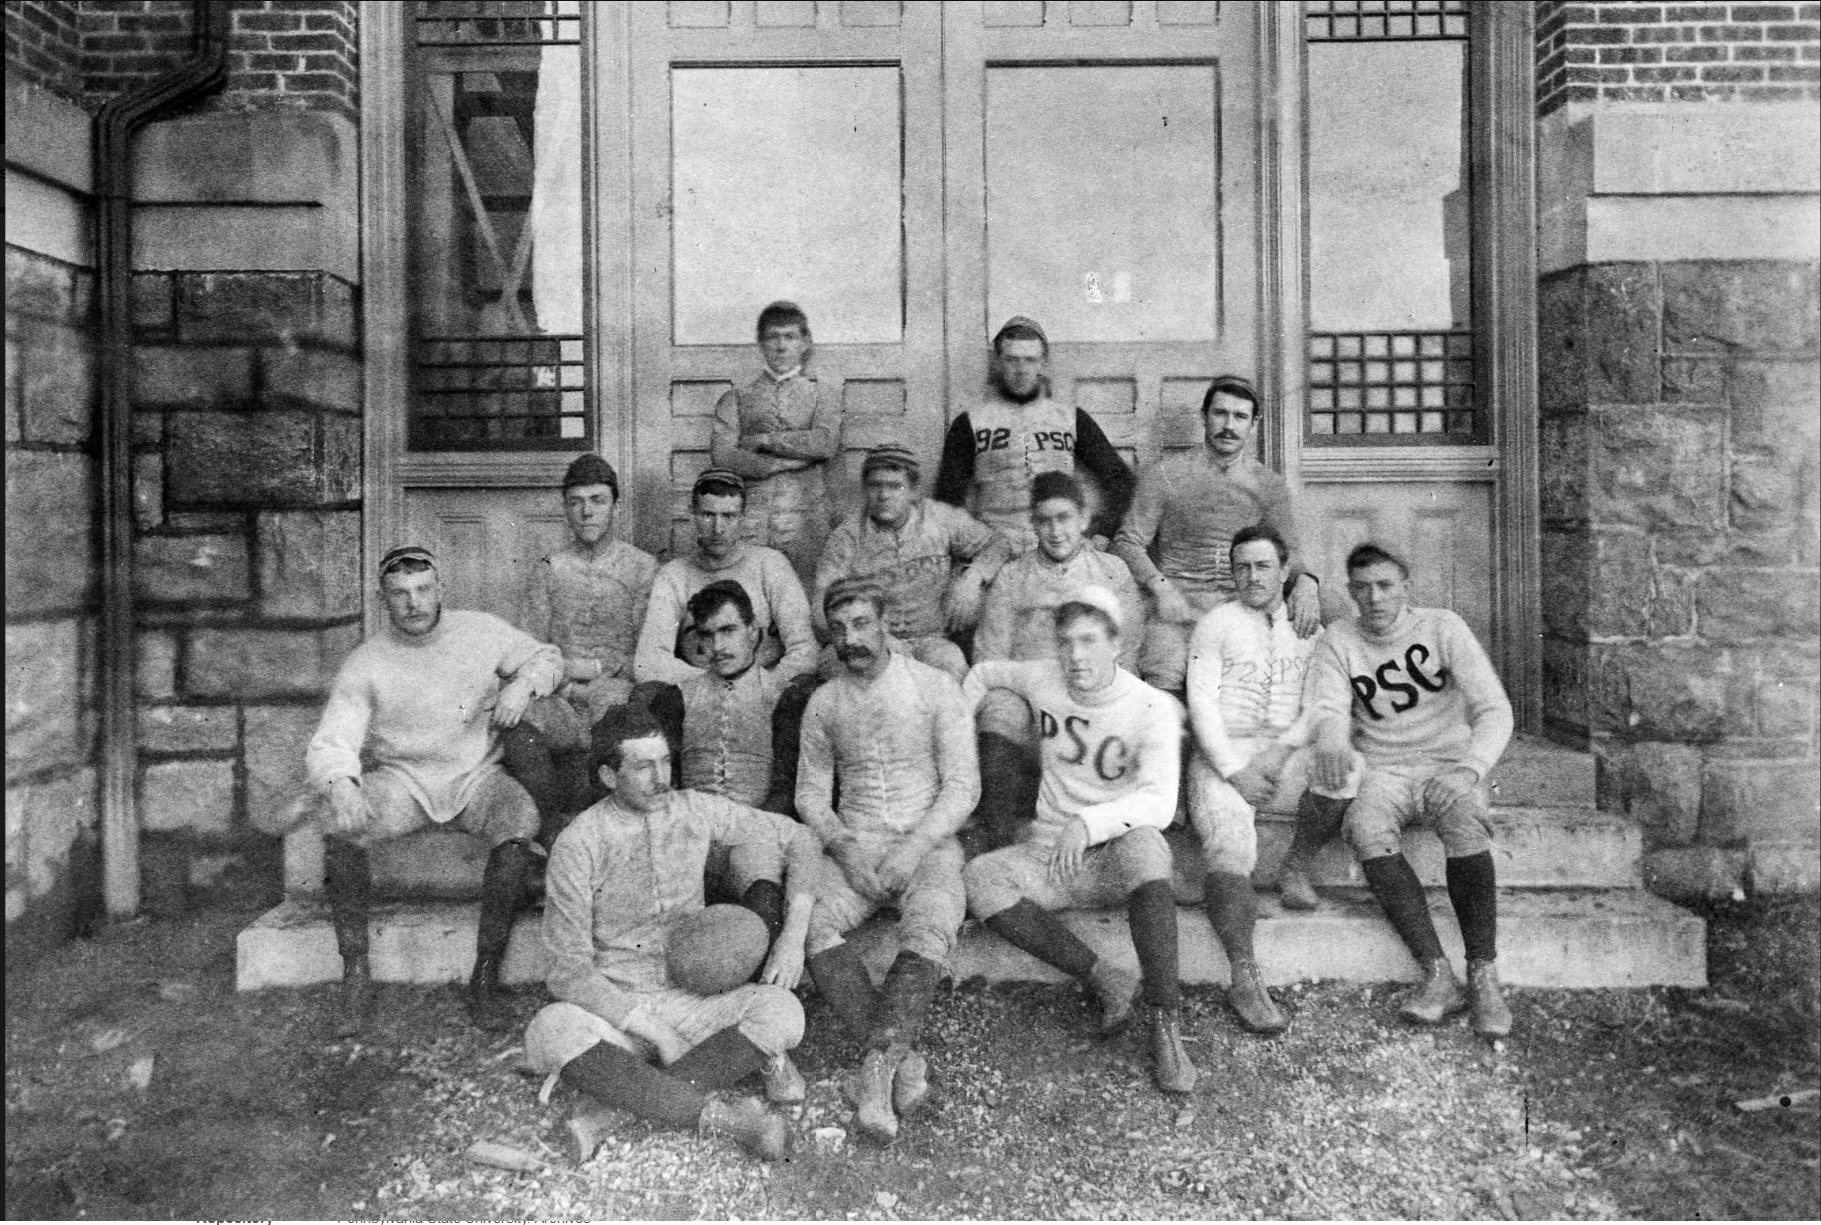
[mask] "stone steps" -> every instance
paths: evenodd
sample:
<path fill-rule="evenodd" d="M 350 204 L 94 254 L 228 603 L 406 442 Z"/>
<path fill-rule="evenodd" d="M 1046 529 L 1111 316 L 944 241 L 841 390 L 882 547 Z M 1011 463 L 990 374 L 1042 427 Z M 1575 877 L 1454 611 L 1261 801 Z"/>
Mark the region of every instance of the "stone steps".
<path fill-rule="evenodd" d="M 1692 915 L 1641 890 L 1568 890 L 1547 892 L 1502 891 L 1500 902 L 1501 974 L 1513 986 L 1576 987 L 1705 986 L 1704 924 Z M 1373 902 L 1361 891 L 1343 891 L 1311 914 L 1284 912 L 1271 895 L 1260 895 L 1256 941 L 1260 963 L 1272 984 L 1331 979 L 1365 982 L 1415 979 L 1417 969 Z M 472 903 L 419 903 L 376 907 L 370 955 L 374 977 L 384 981 L 436 983 L 464 981 L 472 966 L 478 906 Z M 261 917 L 238 937 L 237 983 L 240 990 L 307 985 L 337 980 L 341 967 L 323 905 L 292 899 Z M 995 981 L 1059 981 L 1059 974 L 970 922 L 951 962 L 957 978 Z M 1199 907 L 1179 910 L 1182 977 L 1188 983 L 1225 983 L 1229 974 L 1226 959 Z M 1124 963 L 1136 965 L 1122 912 L 1071 912 L 1066 920 L 1089 944 Z M 537 982 L 544 976 L 544 954 L 537 911 L 522 916 L 513 935 L 504 973 L 507 982 Z M 874 923 L 854 937 L 879 976 L 897 950 L 890 923 Z M 1459 964 L 1461 945 L 1444 892 L 1430 891 L 1430 904 L 1450 956 Z"/>

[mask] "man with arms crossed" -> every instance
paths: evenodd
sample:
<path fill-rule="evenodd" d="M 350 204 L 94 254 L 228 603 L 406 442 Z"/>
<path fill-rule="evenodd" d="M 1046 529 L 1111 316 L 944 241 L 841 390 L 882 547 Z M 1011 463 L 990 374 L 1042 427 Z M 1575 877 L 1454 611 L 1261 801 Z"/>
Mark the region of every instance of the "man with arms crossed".
<path fill-rule="evenodd" d="M 727 1089 L 763 1069 L 770 1101 L 801 1102 L 805 1086 L 786 1053 L 801 1041 L 804 1014 L 791 991 L 799 980 L 819 846 L 810 830 L 778 815 L 755 811 L 721 797 L 672 789 L 668 742 L 653 716 L 637 704 L 610 710 L 594 728 L 594 759 L 609 796 L 580 814 L 558 839 L 547 874 L 544 936 L 550 960 L 546 985 L 557 1001 L 540 1010 L 526 1031 L 525 1052 L 532 1066 L 603 1104 L 654 1122 L 725 1135 L 762 1160 L 777 1160 L 785 1150 L 785 1124 L 756 1103 L 710 1100 L 705 1093 Z M 703 869 L 710 851 L 762 848 L 784 861 L 789 900 L 784 934 L 774 943 L 758 982 L 712 996 L 695 995 L 671 982 L 666 953 L 675 926 L 703 909 Z M 585 1160 L 592 1155 L 592 1128 L 572 1124 Z"/>
<path fill-rule="evenodd" d="M 1336 829 L 1347 800 L 1308 790 L 1307 718 L 1302 717 L 1305 679 L 1321 635 L 1299 638 L 1283 598 L 1290 549 L 1273 529 L 1260 525 L 1238 530 L 1229 549 L 1237 599 L 1216 606 L 1196 624 L 1188 649 L 1187 680 L 1190 718 L 1196 744 L 1188 768 L 1189 815 L 1203 847 L 1207 870 L 1205 903 L 1210 922 L 1232 966 L 1228 1001 L 1246 1029 L 1267 1034 L 1283 1031 L 1289 1020 L 1266 991 L 1254 954 L 1255 901 L 1251 878 L 1258 862 L 1256 812 L 1263 805 L 1284 812 L 1291 803 L 1321 811 L 1297 830 Z M 1335 821 L 1331 828 L 1320 819 L 1324 814 Z"/>
<path fill-rule="evenodd" d="M 961 849 L 954 836 L 978 802 L 979 786 L 972 727 L 959 687 L 943 673 L 887 646 L 883 592 L 865 580 L 844 580 L 826 592 L 825 610 L 841 672 L 814 693 L 804 717 L 797 803 L 803 818 L 821 838 L 826 854 L 807 944 L 811 976 L 865 1051 L 856 1094 L 859 1127 L 877 1140 L 891 1140 L 898 1131 L 898 1116 L 913 1113 L 927 1095 L 927 1064 L 915 1048 L 924 1017 L 966 912 Z M 897 908 L 900 950 L 879 992 L 845 935 L 887 904 Z"/>
<path fill-rule="evenodd" d="M 923 500 L 920 491 L 920 460 L 906 445 L 888 442 L 869 451 L 862 465 L 863 507 L 834 529 L 817 566 L 812 614 L 820 618 L 822 596 L 839 580 L 864 577 L 879 587 L 886 598 L 886 628 L 921 662 L 948 672 L 958 683 L 968 666 L 961 649 L 945 635 L 973 628 L 984 591 L 1012 553 L 1011 543 L 962 510 L 943 502 Z"/>
<path fill-rule="evenodd" d="M 475 964 L 469 985 L 468 1008 L 476 1025 L 495 1032 L 511 1028 L 514 1020 L 500 989 L 500 973 L 514 917 L 527 886 L 539 822 L 533 799 L 500 766 L 499 732 L 517 725 L 531 701 L 553 692 L 563 673 L 561 654 L 487 612 L 443 609 L 443 588 L 429 551 L 411 545 L 385 554 L 378 571 L 389 624 L 351 653 L 336 675 L 321 721 L 306 751 L 306 773 L 321 802 L 316 816 L 326 836 L 327 891 L 344 977 L 336 1036 L 362 1033 L 370 1005 L 368 920 L 372 882 L 367 848 L 432 825 L 445 823 L 483 840 L 491 847 L 483 878 Z"/>
<path fill-rule="evenodd" d="M 1041 734 L 1042 775 L 1034 816 L 1021 842 L 973 859 L 964 870 L 969 912 L 1005 940 L 1081 981 L 1100 1001 L 1103 1033 L 1117 1030 L 1129 1020 L 1141 986 L 1128 971 L 1098 956 L 1052 912 L 1057 909 L 1125 904 L 1148 1012 L 1154 1079 L 1165 1092 L 1190 1092 L 1198 1076 L 1180 1037 L 1177 914 L 1171 888 L 1172 858 L 1162 832 L 1174 818 L 1178 792 L 1183 714 L 1177 702 L 1118 667 L 1122 608 L 1106 588 L 1088 587 L 1075 593 L 1054 612 L 1058 659 L 1032 662 L 989 661 L 973 666 L 963 692 L 975 704 L 992 688 L 1011 689 L 1037 710 Z"/>
<path fill-rule="evenodd" d="M 1219 603 L 1232 598 L 1233 582 L 1228 569 L 1230 539 L 1239 528 L 1259 524 L 1273 528 L 1292 549 L 1290 614 L 1299 636 L 1308 637 L 1320 627 L 1318 584 L 1301 567 L 1290 493 L 1282 478 L 1258 462 L 1251 450 L 1259 400 L 1248 381 L 1231 375 L 1215 378 L 1203 401 L 1204 445 L 1187 454 L 1170 456 L 1145 469 L 1114 546 L 1140 585 L 1152 595 L 1154 606 L 1140 672 L 1146 681 L 1169 692 L 1182 693 L 1188 638 L 1198 618 Z"/>
<path fill-rule="evenodd" d="M 1360 615 L 1330 627 L 1312 665 L 1308 699 L 1320 722 L 1312 772 L 1315 783 L 1330 792 L 1343 785 L 1355 747 L 1365 760 L 1365 776 L 1345 816 L 1345 830 L 1374 894 L 1423 971 L 1424 981 L 1400 1006 L 1403 1017 L 1431 1025 L 1471 1005 L 1473 1028 L 1486 1037 L 1503 1037 L 1512 1025 L 1496 972 L 1496 882 L 1484 781 L 1512 736 L 1514 714 L 1486 653 L 1461 618 L 1450 610 L 1411 607 L 1408 565 L 1382 547 L 1364 543 L 1347 558 L 1348 589 Z M 1401 828 L 1428 823 L 1444 843 L 1447 891 L 1465 944 L 1469 982 L 1466 996 L 1441 948 L 1419 879 L 1401 852 Z"/>

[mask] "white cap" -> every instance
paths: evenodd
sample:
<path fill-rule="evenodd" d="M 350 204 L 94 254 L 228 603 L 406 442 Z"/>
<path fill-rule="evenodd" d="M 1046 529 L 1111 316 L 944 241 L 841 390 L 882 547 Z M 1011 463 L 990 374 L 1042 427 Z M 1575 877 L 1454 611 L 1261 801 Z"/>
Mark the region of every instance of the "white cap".
<path fill-rule="evenodd" d="M 1122 633 L 1124 628 L 1124 614 L 1116 595 L 1104 585 L 1090 584 L 1075 589 L 1067 593 L 1057 607 L 1069 604 L 1082 604 L 1090 606 L 1106 615 L 1115 628 Z"/>

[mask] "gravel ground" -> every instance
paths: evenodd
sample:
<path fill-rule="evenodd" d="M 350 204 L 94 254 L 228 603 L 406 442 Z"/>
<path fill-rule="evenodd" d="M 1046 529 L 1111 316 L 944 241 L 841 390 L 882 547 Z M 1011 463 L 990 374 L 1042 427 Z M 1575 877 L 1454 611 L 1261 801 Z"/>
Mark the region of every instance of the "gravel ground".
<path fill-rule="evenodd" d="M 362 1045 L 324 1041 L 329 990 L 234 994 L 232 936 L 246 916 L 217 915 L 117 929 L 7 977 L 7 1213 L 10 1219 L 175 1217 L 1031 1219 L 1298 1218 L 1813 1218 L 1821 1215 L 1814 1102 L 1744 1114 L 1732 1102 L 1821 1084 L 1815 988 L 1821 909 L 1813 903 L 1711 915 L 1714 986 L 1706 991 L 1513 992 L 1518 1032 L 1501 1050 L 1476 1040 L 1461 1022 L 1432 1032 L 1407 1028 L 1392 1015 L 1390 988 L 1327 984 L 1281 992 L 1298 1016 L 1287 1036 L 1265 1042 L 1237 1031 L 1217 991 L 1191 991 L 1185 1026 L 1204 1081 L 1186 1103 L 1154 1091 L 1137 1036 L 1092 1043 L 1090 1008 L 1074 988 L 965 986 L 939 995 L 926 1043 L 937 1092 L 889 1149 L 857 1140 L 836 1079 L 856 1056 L 820 1000 L 808 1000 L 810 1039 L 797 1055 L 811 1086 L 792 1159 L 761 1167 L 724 1144 L 619 1118 L 599 1155 L 576 1169 L 563 1125 L 579 1098 L 563 1085 L 542 1105 L 513 1039 L 494 1039 L 468 1027 L 456 989 L 385 988 L 375 1029 Z M 549 1162 L 533 1175 L 472 1164 L 462 1154 L 478 1139 L 508 1144 Z M 810 1136 L 831 1127 L 849 1134 L 825 1151 Z"/>

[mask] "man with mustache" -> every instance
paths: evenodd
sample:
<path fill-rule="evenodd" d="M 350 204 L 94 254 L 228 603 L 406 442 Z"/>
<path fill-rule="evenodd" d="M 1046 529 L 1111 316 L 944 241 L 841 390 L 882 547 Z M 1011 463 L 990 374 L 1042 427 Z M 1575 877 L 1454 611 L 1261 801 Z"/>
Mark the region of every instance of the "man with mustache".
<path fill-rule="evenodd" d="M 468 990 L 469 1015 L 484 1030 L 510 1029 L 514 1021 L 499 984 L 515 912 L 526 892 L 540 820 L 532 798 L 501 767 L 500 733 L 518 724 L 531 701 L 553 692 L 563 673 L 562 654 L 487 612 L 443 609 L 443 589 L 433 556 L 421 547 L 392 549 L 380 562 L 379 576 L 389 624 L 354 650 L 339 669 L 304 760 L 326 841 L 327 894 L 344 977 L 335 1036 L 355 1036 L 364 1031 L 370 1007 L 369 910 L 372 885 L 368 848 L 434 824 L 450 826 L 481 839 L 491 848 L 483 877 L 476 959 Z"/>
<path fill-rule="evenodd" d="M 1284 1030 L 1289 1020 L 1266 991 L 1254 954 L 1255 901 L 1251 878 L 1258 861 L 1256 812 L 1262 807 L 1303 812 L 1281 889 L 1287 906 L 1312 909 L 1316 902 L 1307 884 L 1306 861 L 1337 830 L 1348 799 L 1357 787 L 1357 766 L 1347 784 L 1330 794 L 1308 787 L 1308 737 L 1303 695 L 1311 659 L 1322 639 L 1298 637 L 1282 595 L 1289 554 L 1288 544 L 1270 527 L 1250 526 L 1235 532 L 1229 554 L 1237 599 L 1214 607 L 1196 626 L 1188 647 L 1187 686 L 1194 747 L 1188 766 L 1188 809 L 1206 859 L 1205 908 L 1232 968 L 1228 1002 L 1248 1030 L 1266 1035 Z"/>
<path fill-rule="evenodd" d="M 886 636 L 884 593 L 866 580 L 844 580 L 831 586 L 823 600 L 840 673 L 814 693 L 804 717 L 797 800 L 802 817 L 822 839 L 825 856 L 806 947 L 811 976 L 865 1052 L 854 1092 L 860 1129 L 885 1142 L 897 1135 L 899 1117 L 915 1111 L 928 1095 L 927 1064 L 916 1048 L 921 1025 L 965 914 L 961 848 L 953 836 L 970 815 L 980 794 L 972 728 L 959 688 L 947 675 L 912 658 Z M 885 905 L 897 908 L 900 948 L 880 991 L 844 936 Z"/>
<path fill-rule="evenodd" d="M 1216 605 L 1232 598 L 1233 584 L 1228 568 L 1230 540 L 1240 528 L 1257 524 L 1270 527 L 1289 544 L 1292 558 L 1287 598 L 1292 620 L 1299 636 L 1310 637 L 1321 624 L 1317 580 L 1303 569 L 1290 492 L 1284 480 L 1253 457 L 1251 442 L 1257 421 L 1258 396 L 1247 380 L 1225 374 L 1213 380 L 1203 400 L 1204 444 L 1188 454 L 1168 456 L 1145 469 L 1113 547 L 1153 599 L 1140 673 L 1148 683 L 1180 696 L 1183 691 L 1188 638 L 1196 620 Z"/>
<path fill-rule="evenodd" d="M 1013 316 L 993 338 L 992 390 L 984 402 L 955 418 L 947 435 L 933 495 L 940 501 L 969 510 L 1024 552 L 1034 544 L 1029 521 L 1033 478 L 1043 473 L 1076 474 L 1097 504 L 1089 530 L 1104 542 L 1116 531 L 1132 495 L 1133 476 L 1091 416 L 1081 409 L 1062 406 L 1050 397 L 1048 376 L 1049 342 L 1040 325 L 1026 316 Z"/>

